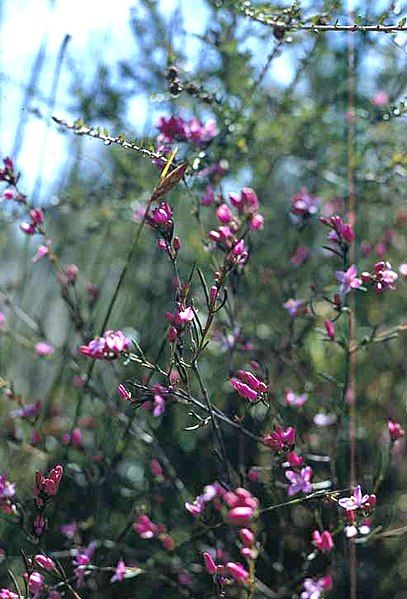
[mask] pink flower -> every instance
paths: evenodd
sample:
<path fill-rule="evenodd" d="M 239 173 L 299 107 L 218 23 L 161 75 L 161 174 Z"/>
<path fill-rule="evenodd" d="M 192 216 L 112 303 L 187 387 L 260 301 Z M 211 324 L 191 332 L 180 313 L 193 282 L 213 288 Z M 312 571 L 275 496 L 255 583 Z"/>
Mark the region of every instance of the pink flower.
<path fill-rule="evenodd" d="M 17 410 L 11 412 L 11 417 L 18 417 L 24 419 L 34 419 L 40 414 L 42 407 L 41 401 L 37 401 L 34 403 L 29 404 Z"/>
<path fill-rule="evenodd" d="M 71 265 L 67 265 L 64 269 L 65 274 L 69 282 L 75 282 L 78 274 L 79 269 L 77 265 L 73 264 L 69 264 Z"/>
<path fill-rule="evenodd" d="M 1 588 L 0 591 L 0 599 L 19 599 L 19 596 L 15 593 L 9 589 L 5 588 Z"/>
<path fill-rule="evenodd" d="M 329 217 L 329 219 L 323 217 L 319 220 L 324 224 L 332 229 L 328 235 L 328 240 L 338 244 L 338 245 L 349 244 L 354 241 L 355 235 L 352 225 L 344 222 L 340 216 L 336 215 Z"/>
<path fill-rule="evenodd" d="M 400 438 L 404 437 L 405 435 L 405 431 L 398 422 L 396 422 L 389 418 L 388 423 L 388 429 L 391 440 L 394 442 Z"/>
<path fill-rule="evenodd" d="M 285 477 L 289 480 L 290 484 L 288 491 L 288 495 L 292 496 L 300 492 L 309 493 L 312 491 L 312 485 L 310 481 L 312 477 L 313 473 L 311 467 L 306 467 L 301 469 L 300 473 L 289 470 L 285 472 Z"/>
<path fill-rule="evenodd" d="M 160 228 L 165 228 L 170 226 L 172 222 L 172 218 L 173 214 L 172 210 L 170 206 L 167 202 L 161 202 L 159 206 L 155 208 L 151 211 L 150 215 L 148 215 L 147 220 L 151 225 Z"/>
<path fill-rule="evenodd" d="M 36 253 L 32 260 L 34 263 L 38 262 L 40 259 L 48 255 L 50 250 L 51 243 L 51 239 L 48 239 L 45 244 L 41 245 L 38 246 Z"/>
<path fill-rule="evenodd" d="M 215 120 L 209 120 L 203 125 L 201 121 L 195 118 L 193 118 L 186 123 L 185 130 L 185 135 L 187 140 L 193 143 L 198 146 L 205 144 L 211 141 L 217 134 L 217 128 Z"/>
<path fill-rule="evenodd" d="M 0 312 L 0 333 L 3 330 L 4 324 L 6 320 L 6 316 L 5 315 L 3 312 Z"/>
<path fill-rule="evenodd" d="M 371 277 L 374 283 L 374 287 L 375 291 L 379 293 L 388 290 L 396 290 L 396 282 L 398 278 L 398 274 L 392 270 L 392 265 L 388 262 L 381 261 L 374 265 L 374 271 Z"/>
<path fill-rule="evenodd" d="M 53 560 L 49 557 L 45 555 L 41 554 L 37 554 L 34 559 L 37 564 L 42 568 L 47 571 L 51 571 L 55 568 L 55 564 Z"/>
<path fill-rule="evenodd" d="M 228 573 L 238 582 L 246 582 L 249 578 L 249 572 L 244 568 L 242 564 L 233 562 L 227 562 L 225 566 Z"/>
<path fill-rule="evenodd" d="M 8 514 L 12 513 L 14 508 L 12 500 L 16 492 L 16 485 L 10 482 L 4 474 L 0 474 L 0 509 L 3 513 Z"/>
<path fill-rule="evenodd" d="M 362 279 L 357 277 L 357 269 L 356 265 L 352 265 L 345 271 L 336 271 L 336 276 L 337 280 L 341 283 L 340 288 L 340 294 L 344 295 L 348 293 L 353 289 L 359 289 L 362 285 Z"/>
<path fill-rule="evenodd" d="M 110 330 L 105 332 L 103 337 L 98 337 L 92 340 L 86 345 L 81 345 L 79 349 L 82 355 L 95 359 L 101 359 L 111 360 L 116 358 L 121 354 L 128 351 L 131 343 L 130 339 L 125 336 L 121 330 L 114 331 Z"/>
<path fill-rule="evenodd" d="M 8 157 L 3 159 L 3 163 L 4 167 L 0 169 L 0 181 L 4 181 L 12 185 L 14 185 L 17 181 L 17 175 L 14 170 L 14 164 L 12 159 Z"/>
<path fill-rule="evenodd" d="M 180 117 L 172 116 L 168 118 L 166 117 L 160 117 L 157 124 L 157 127 L 161 134 L 159 137 L 160 143 L 170 143 L 176 140 L 184 140 L 186 137 L 186 130 L 185 121 Z"/>
<path fill-rule="evenodd" d="M 150 461 L 150 470 L 153 476 L 158 479 L 162 479 L 164 474 L 163 469 L 158 459 L 154 458 Z"/>
<path fill-rule="evenodd" d="M 138 518 L 137 522 L 133 523 L 132 527 L 135 532 L 139 534 L 142 539 L 149 539 L 153 538 L 158 535 L 159 530 L 157 525 L 151 521 L 149 517 L 145 514 L 141 514 Z"/>
<path fill-rule="evenodd" d="M 294 195 L 291 200 L 291 213 L 294 215 L 303 219 L 307 219 L 311 217 L 316 213 L 318 209 L 320 204 L 320 200 L 316 197 L 308 193 L 307 188 L 302 188 L 301 192 Z"/>
<path fill-rule="evenodd" d="M 327 333 L 328 338 L 332 340 L 335 338 L 335 326 L 333 322 L 330 320 L 328 319 L 324 321 L 324 325 Z"/>
<path fill-rule="evenodd" d="M 304 461 L 303 457 L 298 454 L 294 451 L 291 451 L 287 453 L 286 457 L 288 464 L 292 467 L 299 467 L 303 465 Z"/>
<path fill-rule="evenodd" d="M 205 568 L 208 573 L 213 576 L 216 573 L 217 567 L 212 557 L 209 552 L 204 552 L 203 555 L 204 562 Z"/>
<path fill-rule="evenodd" d="M 354 489 L 354 493 L 352 496 L 339 499 L 338 504 L 346 510 L 351 511 L 359 509 L 366 505 L 370 506 L 370 499 L 374 496 L 368 494 L 362 495 L 361 486 L 357 485 Z"/>
<path fill-rule="evenodd" d="M 230 383 L 240 396 L 253 402 L 259 399 L 259 395 L 267 392 L 267 385 L 250 372 L 241 370 L 237 372 L 237 376 L 230 379 Z"/>
<path fill-rule="evenodd" d="M 401 263 L 399 267 L 399 272 L 402 277 L 407 278 L 407 263 Z"/>
<path fill-rule="evenodd" d="M 63 535 L 65 535 L 68 539 L 72 540 L 78 530 L 78 524 L 74 521 L 60 526 L 60 530 Z"/>
<path fill-rule="evenodd" d="M 251 547 L 253 544 L 255 539 L 254 534 L 251 530 L 246 528 L 243 528 L 239 530 L 239 536 L 243 545 L 246 547 Z"/>
<path fill-rule="evenodd" d="M 41 472 L 37 472 L 35 476 L 35 485 L 33 492 L 36 497 L 37 504 L 42 505 L 46 499 L 57 494 L 58 490 L 63 474 L 63 467 L 59 464 L 50 470 L 48 476 L 43 475 Z"/>
<path fill-rule="evenodd" d="M 250 219 L 249 224 L 251 230 L 258 230 L 263 229 L 264 223 L 264 216 L 259 213 L 253 215 Z"/>
<path fill-rule="evenodd" d="M 221 223 L 228 224 L 233 218 L 232 212 L 231 211 L 229 207 L 225 202 L 218 207 L 216 211 L 216 215 L 218 219 Z"/>
<path fill-rule="evenodd" d="M 37 599 L 41 593 L 44 586 L 45 581 L 45 577 L 41 573 L 34 571 L 28 576 L 25 572 L 24 575 L 28 583 L 28 587 L 29 591 L 32 596 L 32 599 Z"/>
<path fill-rule="evenodd" d="M 35 346 L 35 354 L 40 357 L 51 355 L 53 354 L 55 350 L 52 344 L 45 342 L 38 342 Z"/>
<path fill-rule="evenodd" d="M 305 404 L 308 399 L 308 394 L 306 393 L 299 395 L 295 394 L 291 389 L 286 389 L 285 392 L 285 400 L 286 404 L 295 407 L 301 407 Z"/>
<path fill-rule="evenodd" d="M 228 260 L 237 264 L 242 265 L 246 263 L 249 257 L 249 253 L 244 240 L 240 238 L 234 245 L 230 253 L 229 252 Z"/>
<path fill-rule="evenodd" d="M 117 388 L 117 390 L 121 398 L 127 401 L 131 402 L 132 398 L 132 396 L 131 392 L 129 392 L 123 384 L 119 384 Z"/>
<path fill-rule="evenodd" d="M 279 452 L 285 450 L 291 449 L 295 443 L 295 439 L 296 431 L 295 427 L 289 427 L 286 429 L 278 425 L 273 431 L 264 437 L 265 444 L 269 446 L 273 450 Z"/>
<path fill-rule="evenodd" d="M 319 551 L 323 552 L 327 552 L 331 551 L 334 547 L 332 536 L 330 532 L 326 530 L 321 533 L 317 530 L 314 530 L 312 534 L 312 540 L 313 544 Z"/>
<path fill-rule="evenodd" d="M 110 580 L 111 583 L 118 582 L 120 582 L 124 580 L 126 573 L 126 566 L 124 561 L 120 560 L 117 564 L 116 566 L 115 573 Z"/>
<path fill-rule="evenodd" d="M 251 492 L 243 488 L 239 487 L 233 493 L 232 491 L 228 492 L 223 495 L 223 500 L 229 509 L 226 518 L 229 524 L 240 526 L 247 526 L 251 521 L 253 519 L 258 508 L 258 499 L 253 496 Z"/>
<path fill-rule="evenodd" d="M 387 93 L 385 91 L 381 90 L 377 92 L 376 92 L 372 98 L 372 102 L 374 106 L 381 107 L 386 106 L 389 102 L 389 98 Z"/>

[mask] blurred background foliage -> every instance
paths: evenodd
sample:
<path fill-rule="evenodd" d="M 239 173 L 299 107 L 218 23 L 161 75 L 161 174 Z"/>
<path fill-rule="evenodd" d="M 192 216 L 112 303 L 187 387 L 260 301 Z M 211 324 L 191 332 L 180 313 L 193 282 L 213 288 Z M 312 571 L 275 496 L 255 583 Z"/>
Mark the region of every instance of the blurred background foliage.
<path fill-rule="evenodd" d="M 86 124 L 139 139 L 147 148 L 156 145 L 156 117 L 162 114 L 216 119 L 219 134 L 198 157 L 190 146 L 180 147 L 179 155 L 194 160 L 197 171 L 219 160 L 229 166 L 217 189 L 227 194 L 249 184 L 257 191 L 265 219 L 264 231 L 252 236 L 250 262 L 232 284 L 229 313 L 219 312 L 212 331 L 226 335 L 238 330 L 254 347 L 247 352 L 235 347 L 227 351 L 215 338 L 206 349 L 200 363 L 213 403 L 257 433 L 271 430 L 275 410 L 259 406 L 249 411 L 230 389 L 228 376 L 254 358 L 268 371 L 273 400 L 288 425 L 297 425 L 304 454 L 331 455 L 337 465 L 336 487 L 348 486 L 347 430 L 314 425 L 314 414 L 337 412 L 340 393 L 324 374 L 343 380 L 343 353 L 325 342 L 319 329 L 330 311 L 320 292 L 335 289 L 334 271 L 340 267 L 336 258 L 321 250 L 327 232 L 316 220 L 301 229 L 289 219 L 290 198 L 304 187 L 322 199 L 322 212 L 335 203 L 346 214 L 347 188 L 347 33 L 280 32 L 243 18 L 230 2 L 197 2 L 196 16 L 203 24 L 201 34 L 190 33 L 183 23 L 183 2 L 170 11 L 154 0 L 138 0 L 128 17 L 134 42 L 126 59 L 106 63 L 93 56 L 92 82 L 82 83 L 80 69 L 70 68 L 71 79 L 60 103 L 47 99 L 33 116 L 65 138 L 57 177 L 50 189 L 47 161 L 38 176 L 36 203 L 46 208 L 47 232 L 62 263 L 79 265 L 77 289 L 88 339 L 98 333 L 120 271 L 135 233 L 134 211 L 147 200 L 160 175 L 151 161 L 135 153 L 61 130 L 48 123 L 49 110 L 60 117 L 81 117 Z M 7 327 L 0 337 L 0 374 L 27 403 L 40 399 L 45 407 L 36 426 L 43 438 L 34 448 L 31 442 L 32 425 L 10 417 L 10 401 L 2 399 L 1 467 L 18 485 L 19 495 L 30 493 L 35 470 L 63 460 L 67 472 L 53 509 L 45 549 L 58 552 L 69 565 L 58 523 L 81 521 L 83 545 L 94 539 L 101 541 L 95 564 L 111 565 L 124 556 L 126 563 L 145 565 L 150 572 L 115 587 L 102 572 L 88 583 L 82 597 L 212 597 L 210 578 L 202 571 L 201 548 L 215 545 L 214 534 L 187 543 L 193 522 L 182 504 L 218 476 L 218 457 L 213 453 L 210 427 L 185 431 L 194 421 L 185 405 L 169 404 L 161 419 L 123 403 L 115 391 L 118 383 L 142 374 L 136 365 L 97 363 L 91 378 L 105 400 L 74 386 L 73 377 L 86 372 L 87 361 L 76 352 L 81 340 L 61 295 L 54 268 L 45 260 L 32 265 L 35 244 L 19 235 L 12 211 L 1 210 L 0 308 L 7 314 Z M 356 65 L 357 252 L 360 271 L 369 270 L 376 260 L 376 245 L 385 240 L 385 257 L 396 267 L 406 260 L 406 125 L 397 108 L 406 95 L 406 35 L 354 34 Z M 371 490 L 379 461 L 387 450 L 386 421 L 389 416 L 406 423 L 406 337 L 403 333 L 388 343 L 368 343 L 358 356 L 357 397 L 358 479 Z M 165 312 L 172 309 L 172 268 L 146 227 L 109 322 L 138 340 L 149 359 L 156 359 L 166 332 Z M 287 597 L 297 594 L 313 524 L 312 512 L 300 506 L 269 515 L 263 522 L 265 558 L 258 561 L 258 577 L 272 589 L 285 588 Z M 186 280 L 196 263 L 211 282 L 214 256 L 204 248 L 205 232 L 216 224 L 211 209 L 199 206 L 207 181 L 193 173 L 170 194 L 177 232 L 184 244 L 180 257 L 181 276 Z M 405 534 L 374 540 L 358 549 L 359 597 L 405 597 L 407 592 Z M 392 529 L 406 526 L 407 505 L 405 451 L 402 442 L 392 457 L 380 491 L 375 524 Z M 357 294 L 358 340 L 371 335 L 373 328 L 390 329 L 405 322 L 407 300 L 403 280 L 396 291 L 387 295 Z M 286 497 L 284 489 L 271 490 L 270 453 L 226 426 L 223 430 L 229 457 L 243 477 L 250 465 L 265 467 L 253 489 L 264 506 Z M 171 557 L 155 543 L 143 541 L 130 530 L 118 545 L 108 543 L 122 532 L 134 508 L 144 506 L 154 520 L 165 522 L 179 547 Z M 17 527 L 1 521 L 0 543 L 8 556 L 0 566 L 5 585 L 7 568 L 20 572 L 19 549 L 32 553 L 33 548 Z M 336 582 L 332 597 L 347 597 L 347 543 L 339 539 L 332 570 Z M 151 457 L 168 461 L 185 487 L 185 497 L 175 491 L 170 477 L 159 485 L 149 471 Z M 84 450 L 62 447 L 61 433 L 70 430 L 80 395 Z M 362 2 L 356 9 L 373 24 L 388 9 L 390 23 L 400 17 L 400 8 Z M 292 322 L 282 304 L 291 297 L 312 300 L 315 312 Z M 346 19 L 339 2 L 311 2 L 303 11 Z M 309 392 L 309 400 L 300 412 L 283 405 L 285 388 Z M 46 360 L 34 357 L 34 344 L 43 339 L 55 344 L 55 354 Z M 140 122 L 128 118 L 128 105 L 136 95 L 144 97 L 146 110 L 140 108 Z M 175 65 L 183 90 L 175 94 L 168 90 L 167 65 Z M 205 311 L 201 285 L 195 271 L 191 292 L 199 312 Z M 311 255 L 298 267 L 289 262 L 298 246 L 308 246 Z M 333 476 L 328 464 L 310 461 L 318 481 Z M 192 587 L 179 584 L 179 570 L 192 573 Z M 98 301 L 89 303 L 86 285 L 99 287 Z M 382 90 L 389 96 L 384 106 L 377 106 L 373 99 Z M 361 250 L 363 241 L 372 244 L 372 254 L 366 258 Z M 228 547 L 227 533 L 218 533 L 220 546 Z M 24 164 L 17 163 L 23 174 L 19 187 L 25 192 Z M 169 351 L 165 348 L 159 359 L 165 365 Z M 27 73 L 27 89 L 36 74 Z M 3 155 L 11 153 L 11 147 L 1 147 Z"/>

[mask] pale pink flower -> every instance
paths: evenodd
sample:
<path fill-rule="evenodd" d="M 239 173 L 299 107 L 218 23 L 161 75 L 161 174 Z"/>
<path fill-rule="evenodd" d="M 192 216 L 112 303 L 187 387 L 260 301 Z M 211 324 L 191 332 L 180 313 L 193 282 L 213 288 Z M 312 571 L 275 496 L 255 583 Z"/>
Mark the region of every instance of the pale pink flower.
<path fill-rule="evenodd" d="M 354 489 L 354 493 L 352 496 L 339 499 L 338 504 L 342 507 L 348 511 L 356 510 L 361 508 L 367 504 L 370 505 L 368 501 L 373 497 L 367 494 L 362 495 L 361 486 L 357 485 Z"/>
<path fill-rule="evenodd" d="M 301 599 L 320 599 L 325 591 L 331 590 L 333 583 L 331 576 L 325 576 L 317 579 L 306 578 L 303 583 L 303 590 L 300 596 Z"/>
<path fill-rule="evenodd" d="M 286 388 L 284 397 L 285 401 L 286 404 L 295 407 L 301 407 L 305 404 L 308 399 L 308 394 L 306 393 L 299 395 L 295 393 L 291 389 L 287 389 Z"/>
<path fill-rule="evenodd" d="M 38 342 L 35 346 L 35 354 L 40 357 L 48 356 L 53 354 L 55 350 L 53 345 L 49 343 L 45 342 Z"/>
<path fill-rule="evenodd" d="M 42 258 L 48 255 L 50 250 L 51 242 L 50 238 L 43 244 L 38 246 L 35 256 L 32 258 L 32 262 L 36 263 L 37 262 Z"/>
<path fill-rule="evenodd" d="M 372 104 L 378 107 L 382 107 L 387 105 L 389 102 L 389 97 L 388 95 L 385 91 L 381 90 L 376 92 L 372 98 Z"/>
<path fill-rule="evenodd" d="M 121 560 L 117 563 L 114 575 L 111 577 L 110 582 L 112 583 L 116 582 L 120 582 L 124 580 L 126 573 L 126 566 L 124 561 L 122 560 Z"/>
<path fill-rule="evenodd" d="M 132 527 L 135 532 L 143 539 L 149 539 L 153 538 L 158 535 L 159 530 L 158 526 L 153 522 L 150 519 L 147 515 L 141 514 L 138 518 L 137 522 L 133 523 Z"/>
<path fill-rule="evenodd" d="M 393 421 L 395 420 L 389 419 L 388 422 L 388 430 L 391 440 L 394 442 L 400 438 L 401 438 L 405 436 L 405 430 L 401 427 L 400 423 Z"/>

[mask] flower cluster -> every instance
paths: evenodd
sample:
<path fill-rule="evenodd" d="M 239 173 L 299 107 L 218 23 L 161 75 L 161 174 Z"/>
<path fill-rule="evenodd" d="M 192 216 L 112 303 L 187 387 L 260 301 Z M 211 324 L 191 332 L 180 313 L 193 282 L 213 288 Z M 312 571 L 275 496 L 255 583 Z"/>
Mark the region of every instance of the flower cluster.
<path fill-rule="evenodd" d="M 252 520 L 254 519 L 259 506 L 259 502 L 257 498 L 253 496 L 251 492 L 243 488 L 239 487 L 233 491 L 226 492 L 223 496 L 223 501 L 226 505 L 228 509 L 226 519 L 229 524 L 240 527 L 249 525 Z"/>
<path fill-rule="evenodd" d="M 95 550 L 96 546 L 95 542 L 91 542 L 88 547 L 81 548 L 75 549 L 75 556 L 73 561 L 75 577 L 76 577 L 76 583 L 78 587 L 82 587 L 84 583 L 84 578 L 87 568 L 91 563 Z"/>
<path fill-rule="evenodd" d="M 331 229 L 327 236 L 328 240 L 342 247 L 346 247 L 355 240 L 355 235 L 354 230 L 351 224 L 345 223 L 341 217 L 337 215 L 334 215 L 329 218 L 321 217 L 320 222 L 325 225 Z"/>
<path fill-rule="evenodd" d="M 389 290 L 396 290 L 396 282 L 398 278 L 398 274 L 392 270 L 392 267 L 390 263 L 386 261 L 380 261 L 374 265 L 373 273 L 363 272 L 361 275 L 363 282 L 367 284 L 372 284 L 376 292 L 379 293 Z"/>
<path fill-rule="evenodd" d="M 160 132 L 157 140 L 159 144 L 165 144 L 177 141 L 186 141 L 198 146 L 209 143 L 217 134 L 216 122 L 212 119 L 203 124 L 198 118 L 193 118 L 187 121 L 180 117 L 173 115 L 167 118 L 163 116 L 158 119 L 157 127 Z"/>
<path fill-rule="evenodd" d="M 348 524 L 345 528 L 345 533 L 348 538 L 356 536 L 360 533 L 363 535 L 370 533 L 371 523 L 370 516 L 376 506 L 377 500 L 375 494 L 362 494 L 361 486 L 357 485 L 354 489 L 354 493 L 349 497 L 342 498 L 337 501 L 339 505 L 346 510 L 346 516 Z"/>
<path fill-rule="evenodd" d="M 6 156 L 3 160 L 3 168 L 0 168 L 0 181 L 3 181 L 11 185 L 15 185 L 17 181 L 17 174 L 15 173 L 13 160 Z"/>
<path fill-rule="evenodd" d="M 174 542 L 171 536 L 166 531 L 165 525 L 154 523 L 146 514 L 140 514 L 137 521 L 132 525 L 132 529 L 143 539 L 149 539 L 158 538 L 165 549 L 171 551 L 174 547 Z"/>
<path fill-rule="evenodd" d="M 42 227 L 44 223 L 44 215 L 41 209 L 36 209 L 32 208 L 29 210 L 30 222 L 23 222 L 19 225 L 22 232 L 27 235 L 33 235 L 37 233 L 40 234 L 44 234 Z"/>
<path fill-rule="evenodd" d="M 238 370 L 236 376 L 231 378 L 230 381 L 231 385 L 242 398 L 247 399 L 252 403 L 257 401 L 264 397 L 268 390 L 267 385 L 251 372 L 243 370 Z"/>
<path fill-rule="evenodd" d="M 131 343 L 130 339 L 126 337 L 122 331 L 118 330 L 116 331 L 108 330 L 100 337 L 95 338 L 86 345 L 80 345 L 80 353 L 84 356 L 99 360 L 112 360 L 118 357 L 122 354 L 128 351 Z"/>
<path fill-rule="evenodd" d="M 331 533 L 326 530 L 319 532 L 318 530 L 314 530 L 312 534 L 312 542 L 315 548 L 319 551 L 326 553 L 330 552 L 334 547 L 333 539 Z"/>
<path fill-rule="evenodd" d="M 195 316 L 192 307 L 187 307 L 182 304 L 178 304 L 175 313 L 167 312 L 165 316 L 170 325 L 171 325 L 167 333 L 167 337 L 170 342 L 174 342 L 181 334 L 184 330 L 185 326 L 193 320 Z"/>
<path fill-rule="evenodd" d="M 290 451 L 292 450 L 295 444 L 296 431 L 295 427 L 289 427 L 286 429 L 279 425 L 274 428 L 274 430 L 264 437 L 264 443 L 274 451 L 278 453 Z"/>

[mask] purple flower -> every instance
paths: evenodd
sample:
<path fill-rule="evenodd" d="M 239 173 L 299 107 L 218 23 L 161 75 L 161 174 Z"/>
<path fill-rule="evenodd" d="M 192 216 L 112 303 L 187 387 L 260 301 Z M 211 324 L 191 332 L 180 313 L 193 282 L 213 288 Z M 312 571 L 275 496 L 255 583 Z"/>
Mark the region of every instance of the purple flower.
<path fill-rule="evenodd" d="M 303 305 L 303 301 L 301 300 L 296 300 L 292 298 L 288 299 L 283 305 L 283 307 L 287 310 L 289 314 L 293 317 L 297 316 L 300 310 Z"/>
<path fill-rule="evenodd" d="M 94 553 L 95 547 L 95 542 L 91 542 L 87 548 L 80 548 L 76 550 L 75 561 L 74 559 L 73 565 L 75 566 L 75 570 L 74 570 L 77 581 L 78 588 L 82 586 L 85 572 L 87 566 L 90 565 Z"/>
<path fill-rule="evenodd" d="M 307 466 L 307 467 L 301 469 L 300 473 L 295 472 L 291 470 L 286 471 L 285 474 L 286 478 L 290 481 L 290 485 L 288 489 L 288 495 L 292 496 L 300 492 L 309 493 L 312 491 L 312 485 L 310 482 L 313 472 L 311 467 Z"/>
<path fill-rule="evenodd" d="M 326 576 L 317 579 L 307 578 L 305 579 L 303 585 L 303 591 L 301 594 L 301 599 L 319 599 L 324 591 L 332 588 L 332 580 L 331 576 Z"/>
<path fill-rule="evenodd" d="M 353 289 L 359 289 L 362 285 L 362 280 L 357 277 L 357 269 L 356 265 L 352 265 L 345 271 L 336 271 L 336 276 L 337 280 L 341 283 L 340 288 L 340 294 L 345 295 Z"/>
<path fill-rule="evenodd" d="M 121 560 L 117 563 L 115 573 L 112 577 L 110 581 L 113 583 L 116 582 L 120 582 L 124 580 L 126 572 L 126 566 L 124 561 L 122 560 Z"/>
<path fill-rule="evenodd" d="M 354 489 L 354 493 L 352 496 L 339 499 L 338 503 L 342 507 L 347 510 L 355 510 L 362 507 L 363 505 L 367 503 L 370 497 L 368 494 L 362 495 L 361 486 L 357 485 Z"/>

